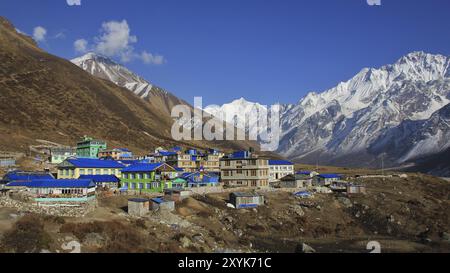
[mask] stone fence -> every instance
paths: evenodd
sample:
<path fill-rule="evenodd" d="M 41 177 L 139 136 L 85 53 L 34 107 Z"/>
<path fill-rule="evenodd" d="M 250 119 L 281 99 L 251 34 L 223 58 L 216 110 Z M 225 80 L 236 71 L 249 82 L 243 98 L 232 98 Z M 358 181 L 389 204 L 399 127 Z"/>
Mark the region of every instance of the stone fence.
<path fill-rule="evenodd" d="M 96 200 L 92 201 L 88 203 L 68 205 L 67 203 L 62 204 L 56 203 L 47 204 L 35 202 L 24 202 L 12 199 L 7 196 L 0 196 L 0 207 L 15 208 L 20 212 L 42 214 L 50 215 L 54 216 L 71 217 L 82 217 L 96 208 L 97 204 Z"/>

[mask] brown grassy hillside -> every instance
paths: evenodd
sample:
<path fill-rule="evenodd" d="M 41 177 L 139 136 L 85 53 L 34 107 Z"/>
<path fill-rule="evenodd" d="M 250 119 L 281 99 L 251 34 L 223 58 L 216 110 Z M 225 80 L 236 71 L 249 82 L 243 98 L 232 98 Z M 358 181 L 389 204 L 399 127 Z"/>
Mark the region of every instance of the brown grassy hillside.
<path fill-rule="evenodd" d="M 150 103 L 142 100 L 127 90 L 106 81 L 93 77 L 68 61 L 49 54 L 40 49 L 32 39 L 16 32 L 12 24 L 0 16 L 0 150 L 24 150 L 37 139 L 43 139 L 65 144 L 72 144 L 84 134 L 107 140 L 111 146 L 120 145 L 142 152 L 157 146 L 175 145 L 170 136 L 170 131 L 173 121 L 169 114 L 164 110 L 167 106 L 157 101 Z M 200 147 L 215 146 L 234 149 L 248 146 L 250 143 L 233 143 L 229 142 L 215 143 L 200 142 L 193 144 Z M 181 143 L 181 145 L 193 145 L 192 143 Z"/>

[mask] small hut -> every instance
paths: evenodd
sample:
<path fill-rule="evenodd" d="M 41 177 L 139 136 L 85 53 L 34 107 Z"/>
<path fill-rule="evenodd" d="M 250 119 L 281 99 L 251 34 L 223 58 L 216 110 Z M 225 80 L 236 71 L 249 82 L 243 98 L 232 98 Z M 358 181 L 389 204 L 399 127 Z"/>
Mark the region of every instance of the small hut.
<path fill-rule="evenodd" d="M 366 194 L 366 187 L 362 185 L 354 184 L 348 184 L 347 187 L 347 194 Z"/>
<path fill-rule="evenodd" d="M 256 193 L 240 192 L 232 192 L 229 197 L 231 204 L 233 204 L 235 208 L 252 208 L 257 207 L 264 204 L 264 196 L 260 195 Z"/>
<path fill-rule="evenodd" d="M 149 199 L 137 198 L 133 198 L 128 200 L 128 214 L 132 216 L 141 217 L 146 215 L 149 211 L 150 204 L 150 200 Z"/>
<path fill-rule="evenodd" d="M 165 189 L 164 192 L 164 199 L 169 200 L 171 200 L 177 202 L 181 201 L 191 195 L 191 191 L 183 189 L 177 189 L 171 188 L 173 189 Z"/>
<path fill-rule="evenodd" d="M 155 211 L 158 210 L 172 211 L 175 210 L 175 202 L 171 200 L 167 200 L 161 197 L 157 197 L 159 198 L 152 198 L 151 201 L 151 210 Z"/>

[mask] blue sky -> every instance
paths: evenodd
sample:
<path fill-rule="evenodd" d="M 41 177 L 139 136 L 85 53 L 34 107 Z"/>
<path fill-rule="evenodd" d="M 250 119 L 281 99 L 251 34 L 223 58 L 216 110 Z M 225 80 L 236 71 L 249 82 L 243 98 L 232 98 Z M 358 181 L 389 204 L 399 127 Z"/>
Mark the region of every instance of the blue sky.
<path fill-rule="evenodd" d="M 450 55 L 450 0 L 381 0 L 381 6 L 369 6 L 365 0 L 178 0 L 153 1 L 149 0 L 81 0 L 81 6 L 69 6 L 65 0 L 1 0 L 0 5 L 0 15 L 9 18 L 17 28 L 31 35 L 38 26 L 43 27 L 35 33 L 41 38 L 40 46 L 51 53 L 69 59 L 82 54 L 74 50 L 74 42 L 82 38 L 88 42 L 87 49 L 98 48 L 99 43 L 122 42 L 107 34 L 108 26 L 102 28 L 102 24 L 113 21 L 125 23 L 129 34 L 126 44 L 116 52 L 115 46 L 110 53 L 117 61 L 123 61 L 124 51 L 128 57 L 126 66 L 149 80 L 191 103 L 194 96 L 203 96 L 204 104 L 222 104 L 241 97 L 267 104 L 278 102 L 295 103 L 309 91 L 322 91 L 350 78 L 364 67 L 375 67 L 394 62 L 403 55 L 416 50 Z M 113 29 L 124 24 L 109 25 Z"/>

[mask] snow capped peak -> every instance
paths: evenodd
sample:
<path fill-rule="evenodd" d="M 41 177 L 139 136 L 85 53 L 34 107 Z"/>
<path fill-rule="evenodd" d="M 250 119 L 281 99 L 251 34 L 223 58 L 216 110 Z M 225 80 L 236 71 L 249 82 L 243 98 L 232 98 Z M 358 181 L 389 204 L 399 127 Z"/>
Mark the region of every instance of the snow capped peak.
<path fill-rule="evenodd" d="M 322 163 L 360 166 L 366 162 L 367 166 L 376 161 L 377 154 L 390 152 L 392 164 L 399 163 L 401 158 L 416 156 L 427 153 L 429 146 L 420 149 L 420 143 L 448 143 L 448 139 L 441 138 L 450 134 L 442 130 L 435 134 L 437 126 L 443 129 L 445 122 L 433 127 L 436 122 L 420 122 L 432 118 L 433 113 L 450 103 L 450 58 L 442 55 L 429 54 L 418 50 L 405 56 L 394 63 L 377 68 L 363 68 L 351 79 L 341 82 L 334 87 L 323 92 L 311 92 L 299 100 L 297 104 L 282 105 L 281 117 L 282 135 L 278 152 L 294 160 L 301 160 L 305 163 L 316 163 L 318 159 Z M 220 106 L 208 106 L 205 111 L 219 117 L 228 112 L 237 113 L 243 117 L 254 108 L 265 109 L 259 104 L 241 98 Z M 423 132 L 415 135 L 416 143 L 413 139 L 408 125 L 405 135 L 401 135 L 403 146 L 399 149 L 391 147 L 386 139 L 398 139 L 404 122 L 429 124 L 430 128 L 417 127 L 413 130 Z M 387 132 L 391 132 L 392 138 L 382 137 Z M 376 147 L 376 151 L 368 152 L 371 147 Z M 227 122 L 234 122 L 227 117 Z"/>
<path fill-rule="evenodd" d="M 111 59 L 107 57 L 94 52 L 90 52 L 80 57 L 76 58 L 72 60 L 72 63 L 77 64 L 77 65 L 87 61 L 95 61 L 100 62 L 117 65 L 118 64 Z"/>
<path fill-rule="evenodd" d="M 91 52 L 80 57 L 73 59 L 72 62 L 84 70 L 95 76 L 112 82 L 119 86 L 126 88 L 142 98 L 145 99 L 155 93 L 162 93 L 167 96 L 167 92 L 160 90 L 154 90 L 153 85 L 141 77 L 135 74 L 126 68 L 107 57 L 93 52 Z"/>
<path fill-rule="evenodd" d="M 229 104 L 229 105 L 242 106 L 247 106 L 260 105 L 259 103 L 251 102 L 242 97 L 238 99 L 236 99 L 230 103 Z"/>

